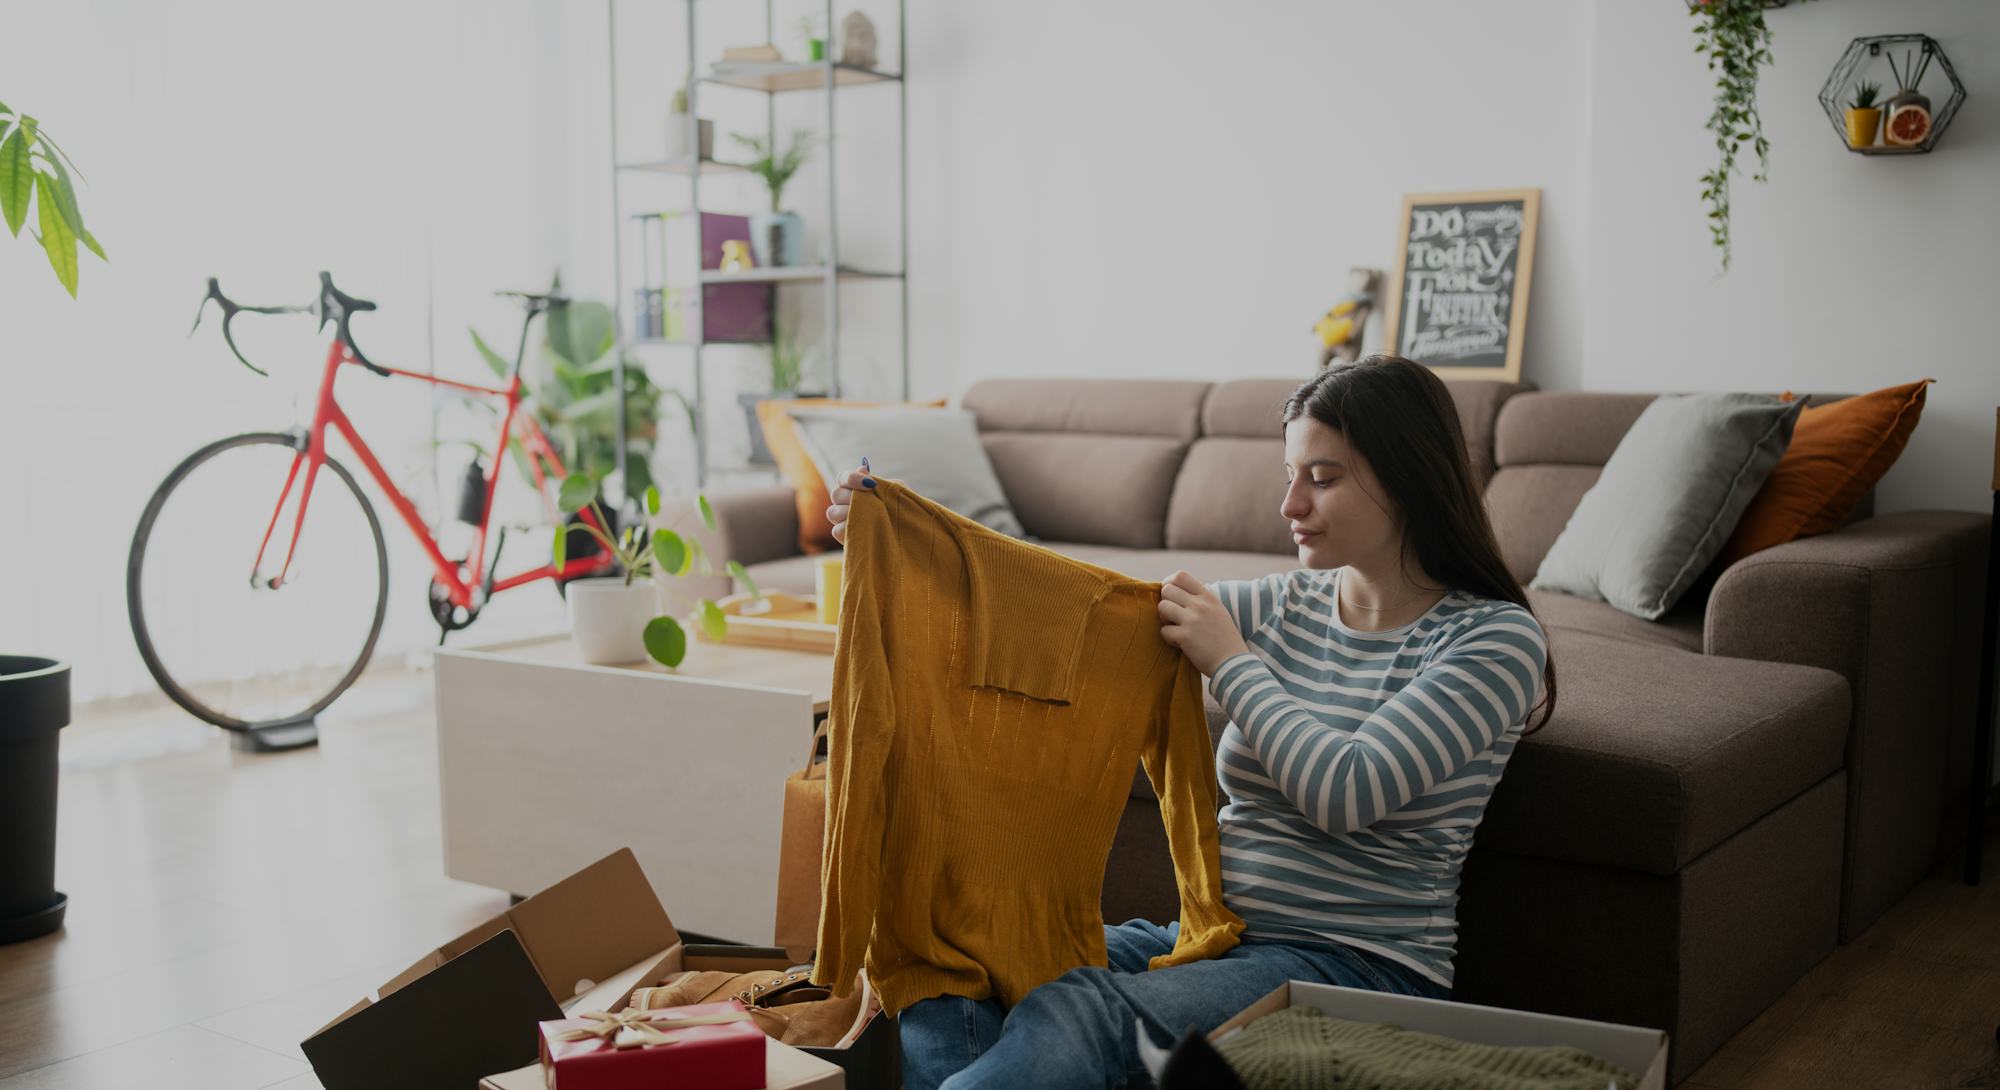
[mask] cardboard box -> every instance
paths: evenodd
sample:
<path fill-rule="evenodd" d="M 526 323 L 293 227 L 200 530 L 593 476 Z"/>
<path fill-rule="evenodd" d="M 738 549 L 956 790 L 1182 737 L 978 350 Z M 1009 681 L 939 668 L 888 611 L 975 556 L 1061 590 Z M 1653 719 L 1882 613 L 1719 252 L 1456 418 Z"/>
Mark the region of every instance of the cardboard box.
<path fill-rule="evenodd" d="M 1411 1030 L 1482 1044 L 1506 1046 L 1567 1046 L 1583 1049 L 1637 1075 L 1639 1090 L 1666 1090 L 1668 1036 L 1662 1031 L 1621 1025 L 1297 981 L 1291 981 L 1239 1013 L 1208 1035 L 1211 1042 L 1219 1042 L 1262 1016 L 1296 1005 L 1308 1006 L 1344 1020 L 1393 1024 Z"/>
<path fill-rule="evenodd" d="M 473 1090 L 485 1076 L 538 1062 L 540 1023 L 585 1010 L 620 1010 L 637 987 L 685 969 L 785 969 L 793 963 L 780 949 L 739 947 L 686 947 L 629 847 L 613 853 L 433 950 L 302 1043 L 303 1051 L 326 1090 Z M 901 1077 L 895 1020 L 878 1014 L 849 1048 L 807 1050 L 846 1070 L 846 1084 L 858 1090 L 895 1090 Z"/>
<path fill-rule="evenodd" d="M 845 1090 L 844 1072 L 838 1066 L 767 1038 L 766 1069 L 766 1090 Z M 538 1063 L 481 1079 L 478 1090 L 547 1090 L 543 1068 Z"/>

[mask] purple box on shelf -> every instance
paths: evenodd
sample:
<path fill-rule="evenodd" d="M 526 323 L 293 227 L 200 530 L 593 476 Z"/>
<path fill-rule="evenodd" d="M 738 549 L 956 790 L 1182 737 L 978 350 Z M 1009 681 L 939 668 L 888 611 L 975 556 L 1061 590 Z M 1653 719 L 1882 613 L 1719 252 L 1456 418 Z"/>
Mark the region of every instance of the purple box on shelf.
<path fill-rule="evenodd" d="M 702 318 L 704 340 L 711 342 L 765 343 L 771 340 L 771 317 L 776 289 L 770 284 L 712 284 L 702 286 L 703 311 Z M 722 242 L 734 240 L 749 242 L 750 236 L 749 217 L 705 212 L 701 216 L 701 269 L 714 270 L 721 268 Z"/>

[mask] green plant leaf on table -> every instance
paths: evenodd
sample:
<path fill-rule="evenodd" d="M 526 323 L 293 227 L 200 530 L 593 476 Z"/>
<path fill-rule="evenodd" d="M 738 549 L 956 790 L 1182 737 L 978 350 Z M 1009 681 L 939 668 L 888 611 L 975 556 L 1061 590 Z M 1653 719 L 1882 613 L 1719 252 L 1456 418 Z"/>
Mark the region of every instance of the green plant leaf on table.
<path fill-rule="evenodd" d="M 727 570 L 735 579 L 746 587 L 754 599 L 761 599 L 763 596 L 756 582 L 741 563 L 731 559 L 726 565 Z"/>
<path fill-rule="evenodd" d="M 54 168 L 56 183 L 52 188 L 47 185 L 48 174 L 41 174 L 45 195 L 55 200 L 64 221 L 75 236 L 100 259 L 108 260 L 101 246 L 84 226 L 69 176 L 61 158 L 44 154 L 44 159 Z"/>
<path fill-rule="evenodd" d="M 681 575 L 689 556 L 688 544 L 680 535 L 670 530 L 662 530 L 655 534 L 652 541 L 652 552 L 660 570 L 671 575 Z"/>
<path fill-rule="evenodd" d="M 659 616 L 650 621 L 643 632 L 643 641 L 650 656 L 667 667 L 677 667 L 685 658 L 687 643 L 686 633 L 678 621 L 671 617 Z"/>
<path fill-rule="evenodd" d="M 654 486 L 648 486 L 645 491 L 644 501 L 648 517 L 657 517 L 660 509 L 660 493 L 658 488 Z"/>
<path fill-rule="evenodd" d="M 717 603 L 708 599 L 702 599 L 700 606 L 700 623 L 704 633 L 711 641 L 720 642 L 725 638 L 728 626 L 727 617 Z"/>
<path fill-rule="evenodd" d="M 557 507 L 564 514 L 573 514 L 592 502 L 596 497 L 599 483 L 587 474 L 574 474 L 564 478 L 559 486 Z"/>
<path fill-rule="evenodd" d="M 706 495 L 697 494 L 697 505 L 703 521 L 707 528 L 712 532 L 717 530 L 717 523 L 712 506 Z"/>

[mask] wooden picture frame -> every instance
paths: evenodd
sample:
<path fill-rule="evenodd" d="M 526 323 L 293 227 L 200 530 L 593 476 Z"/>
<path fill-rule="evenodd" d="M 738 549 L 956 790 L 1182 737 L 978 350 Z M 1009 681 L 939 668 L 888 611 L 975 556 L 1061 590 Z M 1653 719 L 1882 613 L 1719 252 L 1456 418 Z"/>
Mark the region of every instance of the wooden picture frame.
<path fill-rule="evenodd" d="M 1407 356 L 1429 367 L 1443 379 L 1480 379 L 1520 382 L 1541 190 L 1532 188 L 1404 195 L 1393 268 L 1387 287 L 1384 314 L 1385 353 Z M 1412 254 L 1419 252 L 1421 269 L 1412 269 Z M 1438 293 L 1440 281 L 1457 290 Z M 1496 341 L 1504 314 L 1504 341 Z M 1504 246 L 1510 235 L 1516 246 Z"/>

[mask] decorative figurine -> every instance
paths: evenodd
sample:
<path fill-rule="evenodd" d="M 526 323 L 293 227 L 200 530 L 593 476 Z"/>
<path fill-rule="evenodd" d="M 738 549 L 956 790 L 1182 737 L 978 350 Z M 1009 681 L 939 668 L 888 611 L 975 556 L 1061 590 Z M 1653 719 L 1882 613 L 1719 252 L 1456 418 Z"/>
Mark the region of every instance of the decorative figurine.
<path fill-rule="evenodd" d="M 877 64 L 877 37 L 873 24 L 863 13 L 857 10 L 846 16 L 841 22 L 842 45 L 841 64 L 870 68 Z"/>

